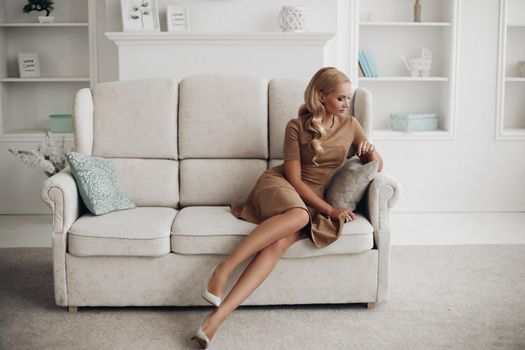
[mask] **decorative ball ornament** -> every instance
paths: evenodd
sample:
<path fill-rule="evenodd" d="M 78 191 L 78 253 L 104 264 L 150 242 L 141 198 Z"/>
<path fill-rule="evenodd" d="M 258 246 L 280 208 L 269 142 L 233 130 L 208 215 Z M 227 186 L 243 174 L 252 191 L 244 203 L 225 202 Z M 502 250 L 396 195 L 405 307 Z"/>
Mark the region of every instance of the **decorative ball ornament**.
<path fill-rule="evenodd" d="M 304 30 L 305 22 L 305 17 L 306 17 L 304 9 L 302 6 L 283 6 L 281 11 L 279 15 L 279 24 L 282 30 L 286 32 L 301 32 Z"/>

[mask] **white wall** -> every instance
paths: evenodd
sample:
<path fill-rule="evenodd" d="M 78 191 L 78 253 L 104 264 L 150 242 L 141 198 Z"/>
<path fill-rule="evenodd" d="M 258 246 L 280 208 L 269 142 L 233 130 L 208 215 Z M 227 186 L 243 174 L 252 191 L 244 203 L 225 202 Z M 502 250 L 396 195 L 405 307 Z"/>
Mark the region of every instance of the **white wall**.
<path fill-rule="evenodd" d="M 454 141 L 377 141 L 376 145 L 385 159 L 385 170 L 395 176 L 403 185 L 402 199 L 394 211 L 411 212 L 454 212 L 525 211 L 525 141 L 495 141 L 496 113 L 496 95 L 499 0 L 460 0 L 456 131 Z M 341 11 L 348 11 L 347 0 L 316 1 L 280 0 L 188 0 L 186 4 L 190 11 L 190 23 L 192 31 L 279 31 L 276 20 L 280 7 L 284 5 L 303 4 L 307 12 L 307 31 L 338 31 L 343 27 Z M 121 31 L 120 0 L 97 0 L 98 53 L 99 59 L 99 81 L 109 81 L 118 79 L 117 54 L 116 46 L 104 37 L 104 31 Z M 29 193 L 14 199 L 15 206 L 19 208 L 43 208 L 39 196 L 38 185 Z M 4 156 L 0 157 L 2 162 L 11 162 L 13 166 L 24 167 L 5 155 L 2 148 Z M 180 2 L 161 0 L 158 7 L 164 10 L 167 3 Z M 339 43 L 351 45 L 350 39 L 339 38 Z M 161 25 L 165 31 L 164 12 L 161 12 Z M 9 198 L 2 198 L 2 204 L 14 202 Z M 6 179 L 11 175 L 3 172 L 0 177 Z M 20 173 L 30 173 L 25 169 L 20 169 Z M 43 211 L 30 209 L 27 213 Z M 34 173 L 31 179 L 38 177 Z"/>
<path fill-rule="evenodd" d="M 456 133 L 454 141 L 416 142 L 391 142 L 377 143 L 384 157 L 386 169 L 397 177 L 402 183 L 405 189 L 400 209 L 420 211 L 525 211 L 525 141 L 495 141 L 496 118 L 498 25 L 499 11 L 499 2 L 495 0 L 486 1 L 464 0 L 460 2 L 457 98 Z"/>
<path fill-rule="evenodd" d="M 376 144 L 384 158 L 386 170 L 397 178 L 403 185 L 403 197 L 396 210 L 403 211 L 453 212 L 488 211 L 525 211 L 525 141 L 495 141 L 496 111 L 496 95 L 499 0 L 460 0 L 456 130 L 455 139 L 451 141 L 377 141 Z M 306 9 L 308 21 L 308 31 L 337 31 L 337 25 L 342 25 L 338 11 L 348 11 L 349 7 L 342 1 L 295 1 L 274 0 L 268 1 L 244 0 L 189 0 L 185 3 L 189 8 L 191 30 L 196 31 L 279 31 L 276 19 L 280 6 L 301 3 Z M 116 47 L 111 43 L 104 42 L 110 48 L 101 62 L 101 80 L 117 80 L 116 63 Z M 119 31 L 121 27 L 119 0 L 106 0 L 107 15 L 106 20 L 106 31 Z M 165 30 L 164 12 L 161 12 L 161 26 Z M 165 4 L 173 1 L 160 1 L 159 8 L 164 10 Z M 350 43 L 350 39 L 339 38 L 339 43 Z"/>

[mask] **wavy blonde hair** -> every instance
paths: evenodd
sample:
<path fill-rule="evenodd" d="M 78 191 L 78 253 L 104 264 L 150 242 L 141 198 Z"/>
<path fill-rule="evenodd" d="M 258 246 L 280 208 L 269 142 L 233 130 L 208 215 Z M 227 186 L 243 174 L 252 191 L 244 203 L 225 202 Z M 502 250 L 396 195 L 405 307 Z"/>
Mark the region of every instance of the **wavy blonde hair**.
<path fill-rule="evenodd" d="M 304 95 L 304 99 L 305 103 L 299 108 L 299 117 L 306 118 L 305 128 L 313 133 L 313 137 L 309 144 L 309 149 L 314 152 L 313 163 L 318 167 L 317 158 L 324 152 L 322 144 L 326 136 L 326 131 L 322 125 L 323 118 L 326 114 L 326 110 L 320 99 L 320 93 L 327 95 L 333 92 L 339 84 L 351 81 L 344 73 L 333 67 L 324 67 L 314 74 L 307 86 Z"/>

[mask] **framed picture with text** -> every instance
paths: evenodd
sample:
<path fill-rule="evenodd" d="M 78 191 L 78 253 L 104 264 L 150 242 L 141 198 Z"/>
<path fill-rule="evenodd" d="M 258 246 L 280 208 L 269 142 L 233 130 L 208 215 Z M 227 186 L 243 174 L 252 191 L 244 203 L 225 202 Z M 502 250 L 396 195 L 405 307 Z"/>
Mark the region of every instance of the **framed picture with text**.
<path fill-rule="evenodd" d="M 18 64 L 19 68 L 20 78 L 37 78 L 41 76 L 40 70 L 40 66 L 38 54 L 35 52 L 22 52 L 18 54 Z"/>
<path fill-rule="evenodd" d="M 160 31 L 159 18 L 159 14 L 157 0 L 121 0 L 121 7 L 123 31 Z"/>
<path fill-rule="evenodd" d="M 168 31 L 189 31 L 189 25 L 188 8 L 184 6 L 172 5 L 167 5 L 167 25 Z"/>

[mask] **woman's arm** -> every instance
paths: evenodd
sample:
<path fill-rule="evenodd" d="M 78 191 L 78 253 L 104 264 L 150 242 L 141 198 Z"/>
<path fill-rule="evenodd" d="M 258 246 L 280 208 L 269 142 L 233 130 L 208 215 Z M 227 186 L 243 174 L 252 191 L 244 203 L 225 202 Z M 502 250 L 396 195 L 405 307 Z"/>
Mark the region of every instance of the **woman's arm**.
<path fill-rule="evenodd" d="M 295 189 L 299 195 L 305 202 L 308 205 L 333 218 L 335 218 L 342 214 L 353 219 L 355 218 L 355 214 L 345 208 L 335 208 L 321 198 L 305 183 L 301 180 L 301 164 L 299 160 L 290 160 L 284 162 L 284 170 L 286 179 Z"/>
<path fill-rule="evenodd" d="M 377 151 L 374 145 L 369 143 L 366 139 L 365 141 L 361 141 L 357 147 L 356 153 L 360 159 L 363 164 L 365 164 L 374 160 L 378 160 L 378 172 L 382 171 L 383 166 L 383 162 L 381 157 Z"/>

